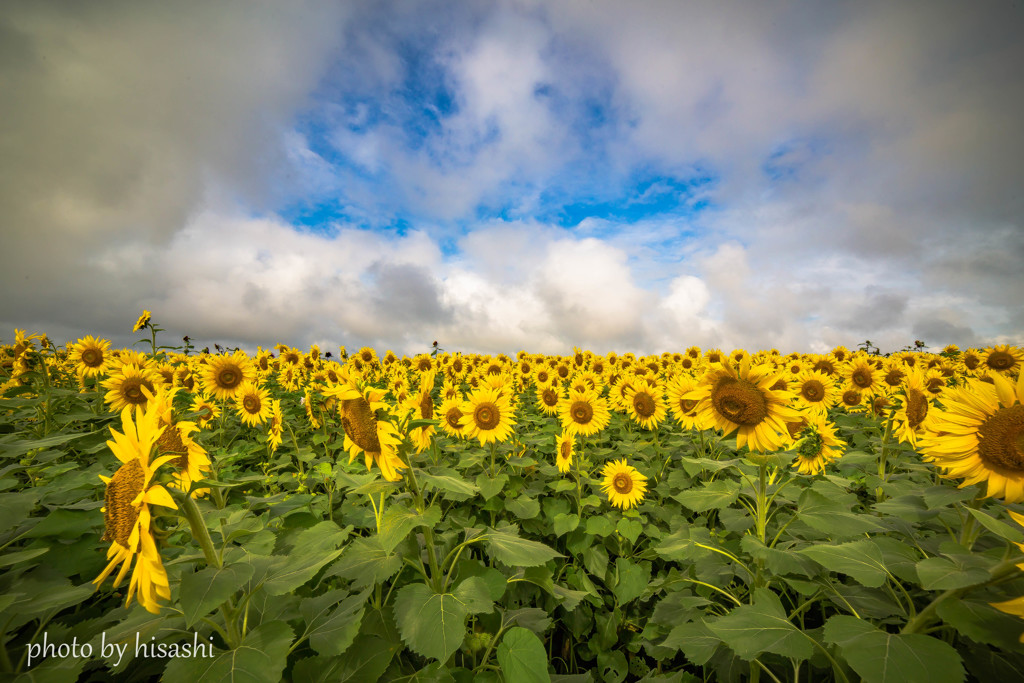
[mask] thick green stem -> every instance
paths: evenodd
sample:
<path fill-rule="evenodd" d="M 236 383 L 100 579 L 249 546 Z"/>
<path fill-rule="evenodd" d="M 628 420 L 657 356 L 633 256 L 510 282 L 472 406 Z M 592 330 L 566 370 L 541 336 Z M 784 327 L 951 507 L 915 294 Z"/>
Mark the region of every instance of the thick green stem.
<path fill-rule="evenodd" d="M 435 592 L 442 592 L 441 583 L 443 578 L 437 561 L 434 536 L 432 527 L 424 526 L 424 539 L 427 547 L 428 559 L 430 567 L 430 582 Z M 409 475 L 409 481 L 413 490 L 417 511 L 422 514 L 425 510 L 423 499 L 415 474 L 415 468 L 410 464 L 408 469 Z"/>
<path fill-rule="evenodd" d="M 880 482 L 876 490 L 876 498 L 877 502 L 881 502 L 886 498 L 882 487 L 885 484 L 887 475 L 886 470 L 888 455 L 888 448 L 891 438 L 895 411 L 890 411 L 890 413 L 882 441 L 878 467 L 878 474 Z"/>

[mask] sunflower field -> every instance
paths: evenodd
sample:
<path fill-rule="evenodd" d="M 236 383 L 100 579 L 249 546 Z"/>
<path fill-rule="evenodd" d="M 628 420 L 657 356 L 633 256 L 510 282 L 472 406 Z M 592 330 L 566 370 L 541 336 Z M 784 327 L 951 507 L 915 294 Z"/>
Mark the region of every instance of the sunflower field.
<path fill-rule="evenodd" d="M 43 335 L 18 330 L 0 349 L 0 672 L 17 681 L 652 681 L 1014 681 L 1024 679 L 1024 353 L 1015 346 L 881 354 L 838 347 L 825 354 L 689 348 L 657 355 L 475 355 L 434 350 L 416 356 L 276 347 L 254 353 L 162 346 L 148 311 L 134 325 L 146 350 L 121 349 L 91 335 L 60 347 Z"/>

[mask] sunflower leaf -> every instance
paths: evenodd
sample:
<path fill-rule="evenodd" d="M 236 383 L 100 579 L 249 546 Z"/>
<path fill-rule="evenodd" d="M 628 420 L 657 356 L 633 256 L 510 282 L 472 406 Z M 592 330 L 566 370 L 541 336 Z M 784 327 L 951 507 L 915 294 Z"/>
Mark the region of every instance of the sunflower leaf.
<path fill-rule="evenodd" d="M 824 641 L 837 645 L 852 669 L 868 683 L 902 683 L 906 681 L 928 681 L 932 683 L 959 683 L 964 680 L 965 673 L 960 656 L 953 647 L 938 639 L 920 634 L 890 634 L 880 630 L 866 621 L 848 615 L 838 615 L 830 618 L 824 626 Z"/>
<path fill-rule="evenodd" d="M 434 593 L 425 583 L 413 583 L 405 586 L 397 592 L 394 603 L 395 616 L 403 641 L 417 654 L 445 662 L 463 642 L 465 635 L 465 620 L 469 613 L 466 603 L 451 593 Z"/>
<path fill-rule="evenodd" d="M 180 599 L 186 622 L 186 628 L 190 627 L 200 619 L 221 604 L 245 585 L 254 572 L 253 565 L 245 563 L 237 563 L 218 568 L 212 566 L 184 576 L 181 581 Z"/>
<path fill-rule="evenodd" d="M 526 567 L 539 566 L 552 559 L 564 556 L 543 543 L 521 538 L 517 532 L 517 528 L 513 526 L 496 529 L 489 528 L 484 536 L 488 554 L 509 566 Z"/>

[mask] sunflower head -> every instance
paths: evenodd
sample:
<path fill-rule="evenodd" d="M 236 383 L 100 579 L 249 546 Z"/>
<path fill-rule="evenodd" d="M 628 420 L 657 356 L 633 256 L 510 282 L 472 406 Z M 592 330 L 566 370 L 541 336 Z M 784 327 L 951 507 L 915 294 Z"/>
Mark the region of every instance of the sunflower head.
<path fill-rule="evenodd" d="M 244 352 L 239 350 L 230 355 L 209 356 L 203 375 L 204 388 L 218 399 L 228 399 L 236 397 L 245 383 L 254 381 L 256 377 L 256 371 L 251 361 Z"/>
<path fill-rule="evenodd" d="M 647 488 L 647 478 L 634 468 L 626 463 L 625 459 L 606 464 L 602 471 L 603 479 L 601 488 L 608 496 L 611 504 L 624 510 L 637 506 L 644 499 Z"/>
<path fill-rule="evenodd" d="M 564 432 L 556 437 L 556 464 L 560 473 L 566 473 L 570 471 L 572 462 L 574 440 L 572 435 L 567 432 Z"/>

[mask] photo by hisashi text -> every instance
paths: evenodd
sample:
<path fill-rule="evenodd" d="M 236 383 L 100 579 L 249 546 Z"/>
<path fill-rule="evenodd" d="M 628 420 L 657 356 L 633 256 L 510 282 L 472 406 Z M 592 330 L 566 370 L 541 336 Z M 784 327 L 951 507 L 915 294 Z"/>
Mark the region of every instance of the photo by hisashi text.
<path fill-rule="evenodd" d="M 173 643 L 155 642 L 155 635 L 147 642 L 142 639 L 139 633 L 135 634 L 134 643 L 126 642 L 107 641 L 106 632 L 102 632 L 98 652 L 90 642 L 79 643 L 76 635 L 70 643 L 49 642 L 48 633 L 44 631 L 42 642 L 28 644 L 28 667 L 49 657 L 68 658 L 92 658 L 96 653 L 113 666 L 118 666 L 130 647 L 134 646 L 133 652 L 134 657 L 155 658 L 167 658 L 214 657 L 212 642 L 201 642 L 198 633 L 193 633 L 192 642 Z"/>

